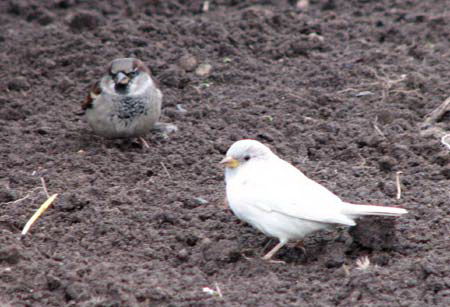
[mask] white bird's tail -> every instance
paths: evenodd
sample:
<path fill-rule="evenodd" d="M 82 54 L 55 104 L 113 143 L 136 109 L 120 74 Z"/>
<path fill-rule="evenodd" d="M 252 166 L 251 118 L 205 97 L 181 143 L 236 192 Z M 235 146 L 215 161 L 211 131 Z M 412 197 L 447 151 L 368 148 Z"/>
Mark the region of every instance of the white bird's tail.
<path fill-rule="evenodd" d="M 402 208 L 392 207 L 381 206 L 369 205 L 361 205 L 357 204 L 345 203 L 342 212 L 346 215 L 355 217 L 367 215 L 391 216 L 399 216 L 407 213 L 408 211 Z"/>

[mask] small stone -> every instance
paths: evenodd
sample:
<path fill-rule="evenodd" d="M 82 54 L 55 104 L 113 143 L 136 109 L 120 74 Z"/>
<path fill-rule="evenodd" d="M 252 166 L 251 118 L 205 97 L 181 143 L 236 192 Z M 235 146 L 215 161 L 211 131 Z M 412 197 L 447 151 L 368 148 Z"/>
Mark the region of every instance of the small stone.
<path fill-rule="evenodd" d="M 26 78 L 21 76 L 14 78 L 8 82 L 8 89 L 14 91 L 28 90 L 30 88 L 29 83 L 28 83 Z"/>
<path fill-rule="evenodd" d="M 199 65 L 195 71 L 195 74 L 201 77 L 203 77 L 207 76 L 211 73 L 212 69 L 212 65 L 205 63 L 203 63 Z"/>
<path fill-rule="evenodd" d="M 46 58 L 42 60 L 41 65 L 47 68 L 54 68 L 57 64 L 54 60 L 47 58 Z"/>
<path fill-rule="evenodd" d="M 187 113 L 188 111 L 184 108 L 182 104 L 178 104 L 177 103 L 176 108 L 179 113 Z"/>
<path fill-rule="evenodd" d="M 65 289 L 65 296 L 67 300 L 80 300 L 84 298 L 82 297 L 86 297 L 86 295 L 85 291 L 80 283 L 74 282 L 76 283 L 69 284 Z"/>
<path fill-rule="evenodd" d="M 197 59 L 193 56 L 189 54 L 184 54 L 179 60 L 179 64 L 180 68 L 184 69 L 185 71 L 189 72 L 193 71 L 197 67 L 198 63 Z"/>
<path fill-rule="evenodd" d="M 356 95 L 354 96 L 359 97 L 368 96 L 373 95 L 373 92 L 369 91 L 364 91 L 356 93 Z"/>
<path fill-rule="evenodd" d="M 189 255 L 187 250 L 185 249 L 183 249 L 178 252 L 177 257 L 178 259 L 184 261 L 188 259 Z"/>
<path fill-rule="evenodd" d="M 197 198 L 194 198 L 194 200 L 197 204 L 201 205 L 205 205 L 208 204 L 208 201 L 203 198 L 199 197 L 195 197 Z"/>

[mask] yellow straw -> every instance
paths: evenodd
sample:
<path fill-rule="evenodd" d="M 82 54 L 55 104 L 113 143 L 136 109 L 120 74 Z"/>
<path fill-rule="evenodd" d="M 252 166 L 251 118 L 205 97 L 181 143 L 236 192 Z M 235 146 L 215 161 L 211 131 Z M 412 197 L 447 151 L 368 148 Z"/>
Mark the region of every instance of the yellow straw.
<path fill-rule="evenodd" d="M 42 214 L 51 204 L 56 198 L 58 195 L 59 194 L 54 194 L 48 198 L 40 207 L 28 221 L 22 231 L 22 235 L 28 234 L 27 233 L 32 225 Z"/>

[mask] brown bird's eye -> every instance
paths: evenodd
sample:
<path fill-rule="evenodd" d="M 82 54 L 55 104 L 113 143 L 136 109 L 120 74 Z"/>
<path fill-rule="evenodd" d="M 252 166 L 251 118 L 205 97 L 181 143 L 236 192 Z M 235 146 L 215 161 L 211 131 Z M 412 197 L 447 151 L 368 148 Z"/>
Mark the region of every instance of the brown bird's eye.
<path fill-rule="evenodd" d="M 245 162 L 246 161 L 250 160 L 250 156 L 248 155 L 247 154 L 244 158 Z"/>

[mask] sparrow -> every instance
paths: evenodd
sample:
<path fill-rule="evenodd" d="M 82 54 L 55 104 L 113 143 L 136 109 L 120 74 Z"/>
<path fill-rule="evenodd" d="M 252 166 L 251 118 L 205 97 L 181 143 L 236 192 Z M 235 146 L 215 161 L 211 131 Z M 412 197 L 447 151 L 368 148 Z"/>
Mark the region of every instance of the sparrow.
<path fill-rule="evenodd" d="M 229 206 L 234 214 L 240 219 L 248 223 L 266 235 L 278 239 L 279 243 L 262 258 L 269 261 L 289 240 L 299 240 L 311 233 L 335 225 L 354 226 L 356 217 L 368 215 L 397 216 L 407 213 L 406 209 L 391 207 L 368 205 L 359 205 L 346 202 L 318 183 L 310 179 L 294 166 L 279 157 L 263 144 L 255 140 L 246 139 L 235 142 L 228 150 L 226 156 L 220 163 L 225 166 L 225 172 L 226 194 Z"/>
<path fill-rule="evenodd" d="M 97 134 L 107 138 L 139 138 L 145 147 L 149 147 L 143 136 L 149 132 L 158 122 L 161 112 L 162 94 L 155 81 L 152 77 L 150 71 L 141 60 L 134 58 L 119 58 L 114 60 L 110 63 L 104 76 L 91 87 L 90 92 L 84 101 L 81 105 L 88 122 L 93 131 Z"/>

